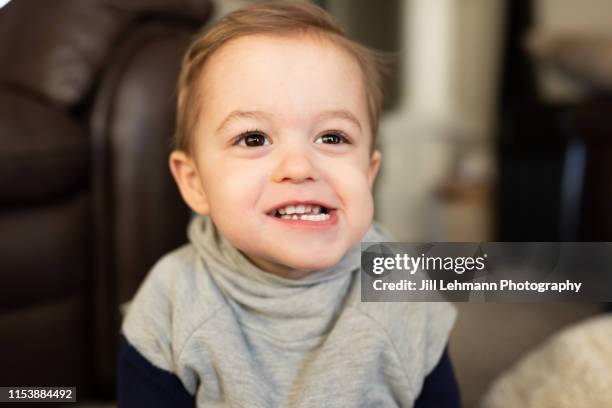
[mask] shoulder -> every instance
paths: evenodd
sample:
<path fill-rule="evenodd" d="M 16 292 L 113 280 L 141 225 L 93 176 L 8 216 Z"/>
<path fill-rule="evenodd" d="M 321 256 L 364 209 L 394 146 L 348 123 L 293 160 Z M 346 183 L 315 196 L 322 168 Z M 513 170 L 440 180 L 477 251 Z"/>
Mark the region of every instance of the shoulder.
<path fill-rule="evenodd" d="M 124 336 L 120 336 L 118 363 L 117 398 L 118 407 L 152 406 L 161 407 L 195 407 L 195 390 L 190 391 L 176 374 L 157 367 L 144 357 L 126 340 Z"/>
<path fill-rule="evenodd" d="M 357 273 L 356 280 L 349 295 L 348 304 L 349 309 L 370 321 L 370 328 L 385 333 L 404 365 L 424 376 L 430 373 L 441 358 L 447 344 L 449 335 L 457 315 L 456 308 L 451 303 L 445 302 L 361 302 L 361 289 L 359 272 Z"/>
<path fill-rule="evenodd" d="M 215 296 L 211 296 L 212 284 L 203 262 L 191 244 L 187 244 L 165 255 L 152 267 L 133 298 L 127 307 L 127 311 L 121 329 L 123 335 L 136 350 L 158 368 L 174 372 L 176 363 L 185 342 L 207 317 L 216 311 Z"/>

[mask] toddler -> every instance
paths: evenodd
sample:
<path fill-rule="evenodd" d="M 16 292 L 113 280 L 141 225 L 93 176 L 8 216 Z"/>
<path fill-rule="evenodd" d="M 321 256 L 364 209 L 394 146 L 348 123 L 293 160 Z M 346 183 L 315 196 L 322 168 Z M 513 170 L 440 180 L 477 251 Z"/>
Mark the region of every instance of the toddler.
<path fill-rule="evenodd" d="M 149 273 L 132 302 L 122 327 L 118 390 L 119 406 L 234 407 L 319 407 L 458 406 L 458 390 L 445 346 L 456 314 L 448 303 L 361 303 L 360 298 L 360 242 L 391 240 L 373 221 L 373 201 L 371 192 L 382 155 L 374 147 L 382 101 L 377 54 L 349 40 L 324 11 L 309 3 L 258 3 L 231 13 L 195 39 L 184 58 L 179 86 L 175 146 L 168 163 L 184 200 L 196 214 L 188 228 L 189 243 L 161 258 Z"/>

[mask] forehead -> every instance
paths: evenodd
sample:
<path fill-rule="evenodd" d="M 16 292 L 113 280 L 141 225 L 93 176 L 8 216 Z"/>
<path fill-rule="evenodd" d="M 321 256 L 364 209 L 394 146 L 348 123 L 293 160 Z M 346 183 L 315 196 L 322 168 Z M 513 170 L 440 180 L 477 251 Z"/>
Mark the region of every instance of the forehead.
<path fill-rule="evenodd" d="M 348 110 L 364 123 L 368 123 L 366 95 L 363 76 L 358 64 L 350 54 L 328 39 L 304 35 L 278 36 L 257 34 L 242 37 L 230 41 L 214 53 L 205 65 L 199 82 L 202 110 L 199 116 L 206 117 L 211 123 L 235 110 L 258 110 L 271 113 L 280 119 L 307 120 L 323 110 Z"/>

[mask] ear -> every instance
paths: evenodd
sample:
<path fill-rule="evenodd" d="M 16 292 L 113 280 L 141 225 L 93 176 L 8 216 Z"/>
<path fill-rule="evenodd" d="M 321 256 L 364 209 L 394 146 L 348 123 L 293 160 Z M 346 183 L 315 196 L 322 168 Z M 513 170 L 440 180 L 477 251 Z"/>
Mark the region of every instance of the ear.
<path fill-rule="evenodd" d="M 197 213 L 204 215 L 208 215 L 209 211 L 209 207 L 207 198 L 202 186 L 203 184 L 196 164 L 194 160 L 182 151 L 174 150 L 169 157 L 169 164 L 170 170 L 177 184 L 181 194 L 184 200 L 191 209 Z"/>
<path fill-rule="evenodd" d="M 369 167 L 368 172 L 368 183 L 371 190 L 379 170 L 380 165 L 381 155 L 378 150 L 374 150 L 371 155 Z"/>

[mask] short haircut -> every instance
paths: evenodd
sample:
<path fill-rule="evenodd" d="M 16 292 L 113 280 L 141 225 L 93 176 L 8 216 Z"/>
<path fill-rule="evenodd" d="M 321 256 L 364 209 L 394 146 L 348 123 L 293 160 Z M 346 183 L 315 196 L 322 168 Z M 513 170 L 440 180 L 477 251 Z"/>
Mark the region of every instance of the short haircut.
<path fill-rule="evenodd" d="M 371 49 L 350 40 L 344 32 L 327 12 L 315 5 L 304 1 L 279 2 L 268 1 L 257 3 L 234 11 L 226 15 L 211 28 L 198 34 L 189 47 L 183 58 L 178 86 L 177 119 L 174 137 L 174 148 L 190 155 L 193 153 L 193 132 L 198 120 L 198 114 L 202 103 L 198 90 L 198 85 L 204 65 L 214 52 L 230 41 L 245 36 L 258 34 L 281 35 L 310 34 L 330 41 L 353 57 L 360 67 L 366 91 L 368 113 L 372 134 L 371 146 L 374 147 L 382 105 L 382 74 L 385 69 L 386 57 L 383 53 Z"/>

